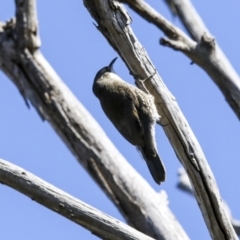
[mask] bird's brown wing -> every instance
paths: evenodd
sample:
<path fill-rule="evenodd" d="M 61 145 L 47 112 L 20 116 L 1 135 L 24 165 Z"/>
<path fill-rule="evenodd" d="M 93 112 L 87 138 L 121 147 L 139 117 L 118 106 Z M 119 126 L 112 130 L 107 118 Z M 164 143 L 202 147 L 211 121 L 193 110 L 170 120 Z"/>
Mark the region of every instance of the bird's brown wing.
<path fill-rule="evenodd" d="M 141 123 L 139 119 L 138 113 L 133 103 L 129 110 L 129 108 L 125 110 L 125 118 L 127 118 L 127 120 L 124 120 L 116 125 L 115 126 L 125 139 L 135 146 L 138 145 L 142 145 L 143 143 L 143 129 Z M 130 102 L 129 102 L 130 104 L 132 103 Z"/>
<path fill-rule="evenodd" d="M 110 93 L 104 89 L 101 90 L 104 92 L 99 99 L 101 103 L 102 108 L 107 116 L 111 121 L 124 138 L 132 144 L 136 146 L 137 145 L 143 145 L 143 129 L 139 117 L 137 109 L 138 105 L 138 100 L 135 93 L 131 87 L 132 86 L 122 81 L 122 82 L 118 81 L 118 82 L 111 83 L 114 84 L 113 90 L 114 94 Z"/>

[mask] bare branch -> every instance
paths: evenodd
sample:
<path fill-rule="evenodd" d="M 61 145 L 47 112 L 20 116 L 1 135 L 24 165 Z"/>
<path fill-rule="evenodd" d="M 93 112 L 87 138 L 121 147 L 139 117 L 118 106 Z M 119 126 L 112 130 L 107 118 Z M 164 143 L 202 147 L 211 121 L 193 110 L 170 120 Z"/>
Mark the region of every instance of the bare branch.
<path fill-rule="evenodd" d="M 178 188 L 183 191 L 188 193 L 193 196 L 194 196 L 194 191 L 190 182 L 188 176 L 186 172 L 183 168 L 180 168 L 178 171 L 178 175 L 179 177 L 177 185 Z M 231 211 L 229 207 L 225 201 L 224 203 L 226 211 L 230 219 L 234 229 L 237 235 L 240 236 L 240 221 L 233 218 Z"/>
<path fill-rule="evenodd" d="M 128 163 L 113 145 L 96 122 L 87 111 L 79 102 L 51 67 L 41 54 L 39 50 L 32 52 L 28 49 L 19 47 L 18 40 L 21 38 L 15 30 L 15 21 L 11 21 L 0 35 L 0 67 L 16 85 L 26 100 L 30 100 L 42 119 L 48 120 L 51 125 L 63 140 L 78 160 L 113 202 L 128 222 L 130 224 L 140 231 L 157 239 L 166 240 L 184 240 L 189 239 L 184 231 L 165 203 L 159 197 L 159 196 L 148 184 Z"/>
<path fill-rule="evenodd" d="M 34 0 L 15 0 L 16 6 L 16 30 L 18 38 L 18 43 L 20 48 L 27 48 L 31 51 L 33 51 L 39 48 L 41 43 L 40 40 L 38 33 L 38 22 L 37 18 L 36 1 Z"/>
<path fill-rule="evenodd" d="M 142 0 L 121 0 L 122 2 L 126 2 L 130 7 L 148 21 L 156 25 L 159 29 L 163 31 L 169 39 L 161 39 L 160 42 L 162 45 L 170 47 L 175 50 L 180 51 L 190 58 L 192 62 L 198 64 L 213 80 L 222 92 L 231 107 L 240 120 L 240 83 L 238 75 L 215 41 L 215 39 L 210 35 L 208 30 L 204 25 L 200 17 L 190 3 L 189 0 L 169 0 L 170 5 L 175 9 L 190 33 L 197 42 L 193 41 L 180 30 L 169 22 L 154 9 Z"/>
<path fill-rule="evenodd" d="M 168 0 L 169 3 L 172 7 L 169 9 L 175 9 L 175 14 L 179 16 L 180 19 L 183 23 L 186 28 L 186 29 L 192 38 L 193 39 L 198 42 L 200 41 L 203 34 L 205 33 L 210 36 L 210 33 L 203 21 L 196 10 L 192 4 L 189 0 Z"/>
<path fill-rule="evenodd" d="M 101 238 L 110 240 L 115 239 L 135 240 L 142 239 L 149 240 L 153 239 L 139 232 L 116 219 L 107 215 L 85 203 L 79 200 L 59 189 L 41 179 L 27 171 L 15 165 L 4 160 L 0 159 L 0 182 L 20 192 L 29 197 L 33 200 L 53 211 L 84 227 Z"/>
<path fill-rule="evenodd" d="M 180 51 L 191 53 L 195 49 L 197 44 L 190 38 L 180 29 L 176 27 L 153 8 L 148 4 L 142 0 L 121 0 L 121 2 L 127 3 L 130 7 L 146 20 L 151 23 L 152 23 L 164 33 L 169 39 L 164 40 L 172 43 L 168 45 L 168 46 Z"/>
<path fill-rule="evenodd" d="M 167 135 L 179 159 L 188 173 L 192 184 L 195 190 L 197 200 L 212 238 L 217 240 L 224 239 L 237 239 L 236 235 L 225 211 L 216 182 L 200 146 L 182 113 L 175 99 L 164 84 L 157 72 L 150 80 L 145 82 L 148 90 L 155 98 L 159 113 L 162 117 L 162 121 L 166 135 Z M 129 25 L 131 21 L 131 19 L 123 5 L 115 1 L 101 0 L 85 0 L 84 3 L 95 20 L 98 24 L 98 28 L 112 46 L 120 55 L 136 79 L 145 79 L 154 72 L 156 68 L 154 67 L 142 45 L 139 42 Z"/>

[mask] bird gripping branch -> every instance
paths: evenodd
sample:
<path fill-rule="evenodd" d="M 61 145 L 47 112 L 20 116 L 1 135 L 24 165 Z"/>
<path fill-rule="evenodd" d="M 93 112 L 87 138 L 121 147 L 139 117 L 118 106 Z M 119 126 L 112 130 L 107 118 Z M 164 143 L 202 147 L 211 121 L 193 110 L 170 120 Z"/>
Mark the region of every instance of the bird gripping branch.
<path fill-rule="evenodd" d="M 166 178 L 166 173 L 165 168 L 158 154 L 155 137 L 155 124 L 159 119 L 160 117 L 157 112 L 153 97 L 132 85 L 130 85 L 113 72 L 113 65 L 117 58 L 114 58 L 108 66 L 104 67 L 98 71 L 94 79 L 93 87 L 93 91 L 95 95 L 99 100 L 102 108 L 104 112 L 123 137 L 137 148 L 141 153 L 146 162 L 152 176 L 157 184 L 161 184 Z"/>

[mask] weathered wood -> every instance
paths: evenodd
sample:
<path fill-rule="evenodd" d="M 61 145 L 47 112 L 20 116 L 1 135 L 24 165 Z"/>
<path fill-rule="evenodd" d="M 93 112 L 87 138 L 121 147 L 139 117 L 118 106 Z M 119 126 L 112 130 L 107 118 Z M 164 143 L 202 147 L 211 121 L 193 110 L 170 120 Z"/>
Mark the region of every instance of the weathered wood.
<path fill-rule="evenodd" d="M 101 238 L 101 239 L 116 240 L 153 240 L 153 239 L 141 233 L 116 219 L 107 215 L 91 206 L 77 199 L 25 170 L 15 165 L 4 160 L 0 159 L 0 182 L 18 191 L 31 198 L 32 200 L 37 202 L 55 212 L 82 226 Z"/>
<path fill-rule="evenodd" d="M 177 186 L 179 189 L 185 192 L 190 194 L 190 195 L 194 196 L 194 191 L 190 182 L 188 176 L 186 172 L 183 168 L 180 168 L 178 171 L 178 177 L 179 175 Z M 230 208 L 224 200 L 224 205 L 227 213 L 230 219 L 232 225 L 237 235 L 240 236 L 240 220 L 234 218 L 232 215 Z"/>
<path fill-rule="evenodd" d="M 210 77 L 218 87 L 224 96 L 226 100 L 236 115 L 240 120 L 240 79 L 237 73 L 214 39 L 189 0 L 168 0 L 169 5 L 174 14 L 177 14 L 182 21 L 191 36 L 192 36 L 193 40 L 182 31 L 171 23 L 143 0 L 120 0 L 126 3 L 148 21 L 154 24 L 162 31 L 163 31 L 168 38 L 162 38 L 160 41 L 161 44 L 183 53 L 192 60 L 191 61 L 201 67 Z"/>
<path fill-rule="evenodd" d="M 0 69 L 10 78 L 20 91 L 26 102 L 30 101 L 37 111 L 42 119 L 46 119 L 59 135 L 82 165 L 112 201 L 123 215 L 128 223 L 140 231 L 156 239 L 167 240 L 182 240 L 188 239 L 186 234 L 172 213 L 167 205 L 149 185 L 129 164 L 112 144 L 98 124 L 70 91 L 51 67 L 42 55 L 40 51 L 32 47 L 38 44 L 29 44 L 29 40 L 22 44 L 17 43 L 22 40 L 22 34 L 18 35 L 24 31 L 16 31 L 16 21 L 12 20 L 4 25 L 0 30 Z M 17 27 L 28 27 L 28 24 L 21 24 Z M 33 31 L 25 31 L 32 35 Z M 24 5 L 29 1 L 22 1 Z M 19 10 L 25 9 L 24 6 Z"/>
<path fill-rule="evenodd" d="M 145 84 L 149 92 L 154 96 L 157 107 L 162 119 L 163 128 L 177 156 L 183 165 L 187 172 L 195 192 L 198 203 L 208 229 L 212 238 L 218 240 L 233 239 L 237 239 L 235 232 L 225 211 L 215 179 L 202 150 L 189 125 L 182 113 L 175 99 L 165 85 L 157 72 Z M 97 23 L 98 30 L 103 34 L 111 45 L 120 55 L 133 75 L 137 79 L 144 79 L 153 74 L 156 68 L 154 67 L 145 50 L 134 34 L 130 26 L 131 19 L 123 5 L 116 1 L 102 0 L 85 0 L 84 3 Z M 127 3 L 132 6 L 136 4 L 138 6 L 144 1 L 134 0 Z M 146 12 L 146 3 L 142 10 Z M 194 45 L 194 41 L 190 40 Z"/>

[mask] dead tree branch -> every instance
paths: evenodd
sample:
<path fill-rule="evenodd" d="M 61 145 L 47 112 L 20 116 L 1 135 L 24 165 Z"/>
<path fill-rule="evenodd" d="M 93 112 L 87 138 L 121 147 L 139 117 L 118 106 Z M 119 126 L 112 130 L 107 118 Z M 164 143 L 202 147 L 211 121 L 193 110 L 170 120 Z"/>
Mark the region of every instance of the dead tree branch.
<path fill-rule="evenodd" d="M 44 121 L 45 118 L 51 125 L 83 166 L 112 201 L 123 215 L 128 223 L 140 231 L 156 239 L 167 240 L 181 240 L 189 239 L 186 234 L 169 209 L 166 203 L 161 200 L 159 196 L 139 174 L 134 170 L 113 145 L 102 130 L 97 123 L 71 92 L 51 67 L 36 47 L 39 43 L 39 39 L 32 37 L 37 42 L 29 44 L 28 34 L 22 39 L 22 33 L 27 33 L 28 24 L 20 24 L 14 19 L 2 26 L 0 33 L 0 69 L 10 78 L 20 91 L 25 100 L 29 100 Z M 27 0 L 17 1 L 17 12 L 25 11 L 25 17 L 28 18 L 27 12 L 36 12 L 36 10 L 29 10 L 28 6 L 36 7 Z M 22 19 L 21 13 L 17 20 Z M 21 27 L 25 29 L 21 29 L 15 30 Z M 37 22 L 36 18 L 33 22 Z M 35 32 L 39 32 L 35 28 Z M 19 44 L 22 40 L 23 44 Z"/>
<path fill-rule="evenodd" d="M 233 229 L 229 219 L 225 211 L 216 182 L 199 144 L 182 113 L 175 99 L 164 84 L 157 72 L 149 81 L 146 81 L 146 86 L 149 92 L 155 97 L 155 101 L 164 126 L 164 130 L 172 145 L 175 151 L 177 156 L 187 171 L 188 174 L 195 191 L 197 200 L 212 238 L 217 240 L 224 239 L 238 239 Z M 154 72 L 156 68 L 154 67 L 145 50 L 134 34 L 130 26 L 131 19 L 123 5 L 116 1 L 100 0 L 102 1 L 90 0 L 85 0 L 84 3 L 92 16 L 98 24 L 97 28 L 106 38 L 111 45 L 118 53 L 122 58 L 136 79 L 145 79 Z"/>
<path fill-rule="evenodd" d="M 149 240 L 153 239 L 139 232 L 116 219 L 109 216 L 81 201 L 41 179 L 29 172 L 15 165 L 4 160 L 0 159 L 0 182 L 20 192 L 35 201 L 53 211 L 84 227 L 102 239 L 114 240 L 112 239 L 120 240 L 124 239 L 125 240 Z"/>
<path fill-rule="evenodd" d="M 190 194 L 190 195 L 194 196 L 194 191 L 189 180 L 188 176 L 186 172 L 183 168 L 180 168 L 178 172 L 179 179 L 178 180 L 177 187 L 181 190 L 185 192 Z M 224 202 L 225 208 L 228 215 L 230 219 L 234 229 L 237 235 L 240 236 L 240 221 L 236 219 L 233 218 L 231 211 L 229 207 L 226 202 Z"/>
<path fill-rule="evenodd" d="M 126 3 L 141 16 L 158 27 L 168 38 L 161 38 L 160 42 L 163 46 L 167 46 L 175 50 L 180 51 L 190 58 L 192 62 L 200 66 L 212 79 L 219 88 L 223 94 L 230 106 L 240 120 L 240 83 L 238 75 L 220 48 L 217 44 L 215 39 L 211 35 L 194 8 L 188 0 L 169 0 L 171 9 L 175 9 L 183 23 L 194 40 L 190 39 L 186 34 L 167 20 L 159 13 L 148 4 L 142 0 L 121 0 Z"/>

